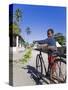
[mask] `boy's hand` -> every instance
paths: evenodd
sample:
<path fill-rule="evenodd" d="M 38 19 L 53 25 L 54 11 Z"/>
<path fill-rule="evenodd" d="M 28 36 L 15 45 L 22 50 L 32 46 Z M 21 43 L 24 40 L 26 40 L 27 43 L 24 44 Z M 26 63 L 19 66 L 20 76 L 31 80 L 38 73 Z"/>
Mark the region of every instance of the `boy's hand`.
<path fill-rule="evenodd" d="M 46 44 L 42 44 L 40 45 L 39 43 L 37 47 L 43 49 L 47 48 L 48 45 Z"/>

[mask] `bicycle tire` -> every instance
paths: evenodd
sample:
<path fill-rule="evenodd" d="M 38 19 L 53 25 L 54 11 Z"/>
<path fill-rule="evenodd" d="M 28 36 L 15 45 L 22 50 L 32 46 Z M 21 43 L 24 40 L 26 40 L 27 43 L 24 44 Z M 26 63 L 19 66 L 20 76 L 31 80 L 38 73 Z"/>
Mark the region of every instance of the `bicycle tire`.
<path fill-rule="evenodd" d="M 42 72 L 43 74 L 42 63 L 41 58 L 39 54 L 36 56 L 36 69 L 38 72 L 41 78 Z M 40 67 L 40 71 L 39 72 L 39 67 Z M 40 66 L 39 65 L 40 63 Z"/>
<path fill-rule="evenodd" d="M 42 70 L 43 68 L 45 72 L 45 76 L 42 71 L 42 73 L 45 77 L 46 75 L 46 68 L 43 58 L 41 56 L 42 62 L 42 67 L 43 65 Z"/>
<path fill-rule="evenodd" d="M 59 62 L 60 66 L 58 67 L 60 70 L 59 70 L 59 76 L 62 71 L 61 71 L 60 67 L 61 68 L 61 63 L 63 63 L 66 64 L 66 61 L 63 60 L 63 59 L 56 59 L 54 62 L 54 63 L 52 63 L 51 68 L 52 68 L 53 65 L 56 63 L 58 64 Z M 66 82 L 66 72 L 64 77 L 65 77 L 63 81 L 60 80 L 57 81 L 64 83 Z M 67 71 L 65 70 L 65 71 Z M 60 77 L 60 76 L 59 77 Z"/>

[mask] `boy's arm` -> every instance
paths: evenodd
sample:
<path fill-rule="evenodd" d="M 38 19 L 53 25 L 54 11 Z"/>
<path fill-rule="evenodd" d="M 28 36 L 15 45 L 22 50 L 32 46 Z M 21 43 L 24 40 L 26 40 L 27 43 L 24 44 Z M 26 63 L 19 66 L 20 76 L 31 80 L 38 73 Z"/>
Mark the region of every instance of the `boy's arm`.
<path fill-rule="evenodd" d="M 37 46 L 40 48 L 47 48 L 48 46 L 48 44 L 42 44 Z"/>
<path fill-rule="evenodd" d="M 39 45 L 38 48 L 40 48 L 44 49 L 45 48 L 49 50 L 57 50 L 57 47 L 55 46 L 48 46 L 48 44 L 41 44 L 43 45 Z"/>
<path fill-rule="evenodd" d="M 47 44 L 43 44 L 39 46 L 43 47 L 47 47 L 49 45 Z"/>
<path fill-rule="evenodd" d="M 48 46 L 48 49 L 53 50 L 57 50 L 57 47 L 55 46 Z"/>

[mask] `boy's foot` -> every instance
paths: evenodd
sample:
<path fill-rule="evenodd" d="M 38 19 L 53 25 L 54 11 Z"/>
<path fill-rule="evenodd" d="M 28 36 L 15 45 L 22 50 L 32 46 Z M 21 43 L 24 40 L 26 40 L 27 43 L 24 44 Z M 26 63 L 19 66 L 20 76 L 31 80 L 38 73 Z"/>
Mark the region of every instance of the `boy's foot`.
<path fill-rule="evenodd" d="M 58 80 L 58 79 L 55 71 L 50 77 L 50 78 L 54 80 Z"/>
<path fill-rule="evenodd" d="M 64 82 L 65 80 L 64 81 L 64 76 L 62 76 L 57 79 L 61 82 Z"/>

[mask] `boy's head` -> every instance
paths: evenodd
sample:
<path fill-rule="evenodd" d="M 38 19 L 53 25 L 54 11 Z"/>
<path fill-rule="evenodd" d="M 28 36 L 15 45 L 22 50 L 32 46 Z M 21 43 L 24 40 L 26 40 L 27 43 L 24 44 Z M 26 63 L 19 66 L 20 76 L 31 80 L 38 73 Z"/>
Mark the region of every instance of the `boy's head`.
<path fill-rule="evenodd" d="M 52 29 L 48 29 L 47 31 L 47 35 L 48 37 L 52 37 L 54 33 L 54 30 Z"/>

